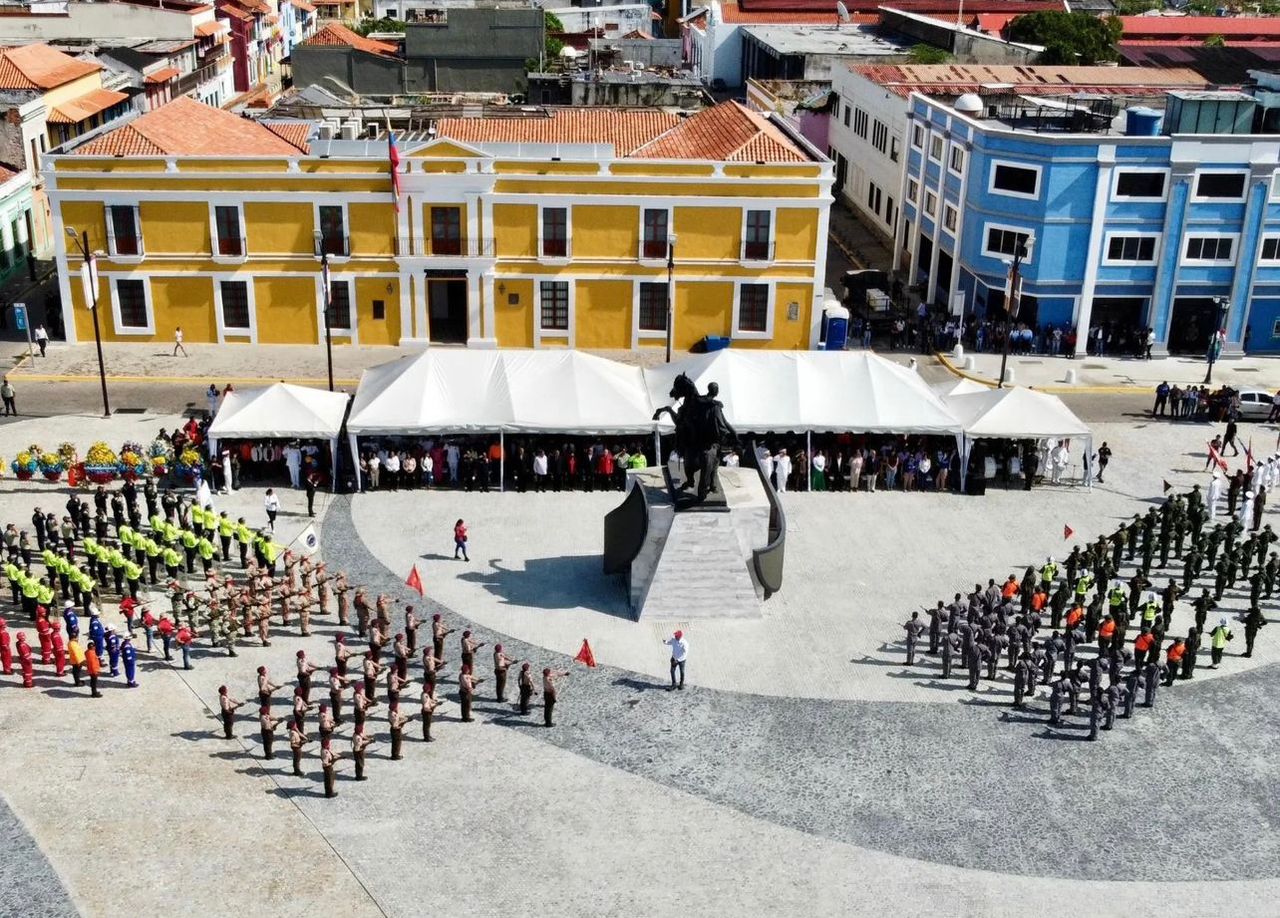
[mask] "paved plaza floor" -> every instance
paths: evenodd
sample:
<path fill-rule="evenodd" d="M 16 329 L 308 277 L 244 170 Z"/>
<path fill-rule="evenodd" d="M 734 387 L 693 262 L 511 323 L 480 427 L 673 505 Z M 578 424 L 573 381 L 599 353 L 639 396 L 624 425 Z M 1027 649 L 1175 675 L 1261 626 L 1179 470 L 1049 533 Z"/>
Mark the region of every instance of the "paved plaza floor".
<path fill-rule="evenodd" d="M 1179 489 L 1201 481 L 1208 427 L 1121 416 L 1091 426 L 1115 451 L 1105 484 L 988 492 L 982 499 L 932 494 L 787 494 L 788 550 L 784 586 L 754 622 L 632 621 L 620 583 L 601 574 L 602 519 L 621 494 L 378 493 L 321 499 L 321 555 L 372 593 L 384 590 L 541 666 L 571 669 L 553 730 L 494 701 L 483 684 L 474 724 L 457 722 L 454 638 L 434 744 L 407 741 L 404 761 L 391 761 L 381 712 L 366 783 L 343 771 L 336 800 L 323 799 L 313 745 L 303 780 L 290 775 L 287 751 L 266 763 L 249 717 L 226 742 L 212 717 L 220 683 L 247 698 L 259 664 L 287 682 L 296 649 L 327 662 L 336 625 L 329 616 L 309 639 L 280 633 L 266 649 L 247 642 L 234 660 L 201 648 L 190 672 L 144 654 L 140 689 L 108 678 L 101 701 L 41 673 L 34 692 L 0 679 L 0 915 L 206 915 L 512 913 L 535 915 L 1018 915 L 1117 915 L 1156 909 L 1166 915 L 1272 915 L 1279 890 L 1280 812 L 1275 803 L 1279 636 L 1262 630 L 1253 660 L 1239 659 L 1240 629 L 1223 666 L 1160 694 L 1157 705 L 1090 744 L 1078 719 L 1060 730 L 1045 726 L 1043 694 L 1026 713 L 1011 710 L 1008 679 L 969 692 L 958 678 L 940 686 L 933 661 L 906 668 L 899 627 L 912 610 L 1065 552 L 1062 525 L 1089 539 L 1152 505 L 1165 478 Z M 144 439 L 175 416 L 28 419 L 0 426 L 0 457 L 31 442 Z M 26 521 L 35 505 L 60 511 L 65 489 L 0 478 L 0 521 Z M 691 644 L 688 690 L 667 693 L 664 637 L 683 624 Z M 262 522 L 260 488 L 218 498 L 219 508 Z M 284 489 L 281 542 L 307 525 L 302 494 Z M 471 525 L 471 563 L 452 561 L 451 526 L 461 516 Z M 590 671 L 570 659 L 587 637 L 601 666 Z M 1251 424 L 1243 435 L 1269 450 L 1276 428 Z M 416 563 L 428 594 L 420 601 L 402 582 Z M 1190 608 L 1180 603 L 1173 632 L 1190 625 Z M 1223 604 L 1232 616 L 1244 607 L 1238 589 Z"/>

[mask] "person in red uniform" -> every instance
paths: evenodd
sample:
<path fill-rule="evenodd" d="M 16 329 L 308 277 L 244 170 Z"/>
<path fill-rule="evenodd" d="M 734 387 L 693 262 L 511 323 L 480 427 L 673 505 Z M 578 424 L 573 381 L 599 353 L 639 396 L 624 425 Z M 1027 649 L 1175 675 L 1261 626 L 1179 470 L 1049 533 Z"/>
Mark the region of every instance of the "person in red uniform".
<path fill-rule="evenodd" d="M 43 606 L 38 606 L 37 611 L 36 627 L 41 653 L 41 665 L 49 665 L 52 661 L 52 645 L 50 635 L 50 626 L 47 611 Z"/>
<path fill-rule="evenodd" d="M 50 624 L 50 637 L 56 676 L 61 677 L 65 676 L 67 657 L 65 644 L 61 632 L 61 623 L 53 620 Z"/>
<path fill-rule="evenodd" d="M 167 616 L 162 614 L 157 624 L 156 629 L 159 634 L 162 643 L 164 654 L 164 658 L 167 662 L 172 660 L 171 651 L 171 643 L 176 629 L 174 624 Z"/>
<path fill-rule="evenodd" d="M 147 652 L 151 652 L 153 648 L 153 630 L 156 624 L 156 619 L 150 610 L 144 608 L 142 618 L 143 625 L 146 642 L 146 648 Z"/>
<path fill-rule="evenodd" d="M 176 640 L 179 646 L 182 656 L 184 670 L 188 670 L 192 669 L 190 662 L 190 646 L 194 640 L 194 636 L 191 629 L 184 623 L 176 632 Z M 167 622 L 167 619 L 162 619 L 162 623 Z"/>
<path fill-rule="evenodd" d="M 0 671 L 5 675 L 11 675 L 13 671 L 12 658 L 12 650 L 10 640 L 10 635 L 7 629 L 7 622 L 4 618 L 0 618 Z"/>
<path fill-rule="evenodd" d="M 33 657 L 32 650 L 27 641 L 25 632 L 19 632 L 16 641 L 16 647 L 23 680 L 23 687 L 32 688 L 34 684 L 33 677 Z"/>
<path fill-rule="evenodd" d="M 126 619 L 128 632 L 131 637 L 135 633 L 135 618 L 138 605 L 137 600 L 130 596 L 125 596 L 121 601 L 120 606 L 120 610 Z"/>

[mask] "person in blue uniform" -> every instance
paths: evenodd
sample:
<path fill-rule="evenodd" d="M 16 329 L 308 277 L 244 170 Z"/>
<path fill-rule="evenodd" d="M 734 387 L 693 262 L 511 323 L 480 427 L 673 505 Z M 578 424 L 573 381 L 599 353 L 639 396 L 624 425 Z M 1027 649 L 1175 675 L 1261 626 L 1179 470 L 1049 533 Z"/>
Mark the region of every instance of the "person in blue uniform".
<path fill-rule="evenodd" d="M 63 617 L 67 632 L 69 638 L 74 639 L 79 637 L 80 630 L 79 625 L 79 619 L 75 611 L 74 604 L 68 599 L 64 604 Z"/>
<path fill-rule="evenodd" d="M 105 632 L 102 624 L 95 610 L 91 614 L 88 629 L 88 635 L 90 640 L 93 644 L 96 652 L 100 659 L 105 655 Z"/>
<path fill-rule="evenodd" d="M 121 643 L 120 652 L 128 687 L 132 688 L 137 687 L 136 674 L 136 651 L 132 644 L 131 638 L 126 636 Z"/>
<path fill-rule="evenodd" d="M 109 660 L 109 674 L 114 677 L 119 675 L 120 643 L 120 637 L 116 634 L 113 626 L 108 626 L 106 633 L 106 642 Z"/>

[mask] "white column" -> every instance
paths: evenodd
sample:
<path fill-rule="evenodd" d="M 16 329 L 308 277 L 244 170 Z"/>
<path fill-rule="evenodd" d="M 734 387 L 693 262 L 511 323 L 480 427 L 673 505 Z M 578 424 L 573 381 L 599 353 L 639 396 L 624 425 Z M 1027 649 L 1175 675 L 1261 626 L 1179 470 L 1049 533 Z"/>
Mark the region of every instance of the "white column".
<path fill-rule="evenodd" d="M 1076 345 L 1075 356 L 1082 357 L 1087 354 L 1088 334 L 1097 275 L 1104 240 L 1105 214 L 1115 163 L 1115 145 L 1101 145 L 1098 150 L 1098 163 L 1093 214 L 1084 270 L 1084 274 L 1076 320 Z"/>
<path fill-rule="evenodd" d="M 467 294 L 468 328 L 467 346 L 475 346 L 482 340 L 480 305 L 480 278 L 474 269 L 467 272 Z"/>
<path fill-rule="evenodd" d="M 429 341 L 430 333 L 427 315 L 427 305 L 428 283 L 425 277 L 421 272 L 417 272 L 415 276 L 414 305 L 414 337 L 423 341 Z"/>
<path fill-rule="evenodd" d="M 483 307 L 483 335 L 486 341 L 490 341 L 497 346 L 496 333 L 494 274 L 491 269 L 482 275 L 482 288 L 484 302 Z"/>
<path fill-rule="evenodd" d="M 814 288 L 812 292 L 811 303 L 809 345 L 810 349 L 817 349 L 821 335 L 822 312 L 825 305 L 825 287 L 827 251 L 830 244 L 830 196 L 821 204 L 818 219 L 818 227 L 814 274 Z M 839 298 L 843 291 L 833 291 Z M 827 184 L 828 194 L 832 185 Z"/>
<path fill-rule="evenodd" d="M 961 145 L 964 155 L 964 167 L 961 173 L 957 204 L 956 226 L 952 235 L 954 242 L 952 256 L 953 264 L 946 302 L 946 307 L 949 314 L 959 288 L 959 281 L 962 269 L 961 254 L 961 235 L 963 231 L 966 207 L 967 183 L 972 153 L 972 145 Z M 950 147 L 945 152 L 944 168 L 949 170 L 950 158 Z M 939 203 L 941 208 L 940 219 L 945 219 L 945 200 Z"/>

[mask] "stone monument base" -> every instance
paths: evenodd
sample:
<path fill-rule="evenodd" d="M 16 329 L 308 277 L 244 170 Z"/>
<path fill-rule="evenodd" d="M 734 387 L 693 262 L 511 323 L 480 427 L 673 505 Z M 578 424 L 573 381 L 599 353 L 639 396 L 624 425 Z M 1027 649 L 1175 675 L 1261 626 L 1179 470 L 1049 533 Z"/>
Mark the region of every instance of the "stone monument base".
<path fill-rule="evenodd" d="M 660 467 L 629 472 L 628 488 L 644 488 L 648 512 L 648 527 L 645 540 L 628 573 L 630 603 L 635 617 L 686 620 L 702 618 L 759 618 L 764 591 L 753 575 L 752 552 L 767 545 L 770 507 L 757 471 L 745 468 L 720 468 L 718 494 L 709 495 L 707 502 L 676 513 Z"/>

